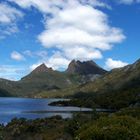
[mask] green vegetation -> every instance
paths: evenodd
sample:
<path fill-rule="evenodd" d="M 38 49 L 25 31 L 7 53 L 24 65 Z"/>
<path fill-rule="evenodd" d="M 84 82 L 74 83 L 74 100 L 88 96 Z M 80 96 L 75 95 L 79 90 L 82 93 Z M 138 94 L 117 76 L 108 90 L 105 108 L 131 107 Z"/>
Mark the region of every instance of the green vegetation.
<path fill-rule="evenodd" d="M 65 133 L 65 129 L 67 122 L 67 120 L 63 120 L 61 117 L 57 116 L 49 119 L 45 118 L 47 119 L 25 120 L 27 119 L 14 119 L 6 126 L 2 128 L 1 128 L 0 132 L 1 136 L 1 140 L 56 140 L 61 138 L 62 139 L 72 140 L 71 136 L 66 132 Z"/>
<path fill-rule="evenodd" d="M 127 108 L 123 109 L 118 112 L 112 114 L 108 113 L 101 113 L 95 112 L 93 109 L 93 112 L 89 114 L 85 114 L 81 112 L 77 114 L 74 114 L 73 118 L 71 119 L 63 119 L 59 116 L 51 117 L 53 118 L 48 118 L 32 120 L 27 120 L 22 118 L 20 119 L 13 119 L 9 124 L 5 126 L 1 125 L 0 128 L 0 140 L 54 140 L 61 140 L 59 139 L 66 140 L 139 140 L 140 138 L 140 108 Z"/>
<path fill-rule="evenodd" d="M 92 107 L 90 108 L 97 107 L 101 108 L 116 109 L 116 110 L 130 106 L 135 106 L 140 104 L 140 77 L 136 77 L 138 78 L 134 78 L 130 81 L 126 83 L 121 87 L 118 89 L 112 89 L 108 88 L 108 91 L 104 90 L 100 92 L 86 92 L 80 91 L 76 93 L 72 96 L 72 100 L 68 102 L 59 102 L 58 104 L 62 104 L 66 106 L 71 105 L 81 106 L 86 107 Z M 87 87 L 88 84 L 84 85 Z M 89 84 L 91 84 L 90 82 Z M 58 103 L 54 103 L 56 104 Z"/>
<path fill-rule="evenodd" d="M 118 110 L 122 108 L 124 108 L 130 106 L 138 106 L 140 103 L 140 88 L 135 86 L 131 87 L 131 86 L 127 88 L 124 88 L 117 91 L 114 91 L 106 93 L 101 93 L 103 94 L 97 93 L 88 93 L 80 92 L 74 95 L 73 96 L 72 100 L 68 101 L 61 101 L 50 104 L 53 105 L 61 105 L 59 104 L 66 106 L 78 106 L 87 107 L 94 108 L 92 107 L 100 108 L 113 109 Z"/>
<path fill-rule="evenodd" d="M 79 85 L 81 80 L 81 76 L 76 74 L 69 74 L 62 72 L 53 71 L 48 73 L 46 72 L 36 73 L 32 73 L 25 77 L 19 81 L 15 81 L 17 82 L 5 80 L 0 81 L 0 88 L 4 89 L 8 92 L 13 96 L 24 97 L 46 97 L 51 96 L 51 92 L 52 93 L 52 97 L 55 97 L 53 96 L 53 92 L 56 93 L 55 92 L 59 93 L 60 90 L 66 89 Z M 58 96 L 57 95 L 57 94 L 54 95 Z M 61 94 L 60 94 L 61 96 L 63 95 Z M 65 91 L 67 90 L 63 90 Z"/>
<path fill-rule="evenodd" d="M 140 121 L 137 120 L 137 119 L 127 116 L 121 116 L 117 117 L 116 116 L 112 117 L 102 117 L 100 118 L 96 121 L 91 122 L 88 124 L 82 126 L 77 132 L 76 136 L 76 140 L 139 140 L 140 138 Z"/>
<path fill-rule="evenodd" d="M 0 97 L 7 97 L 11 96 L 9 92 L 3 89 L 0 89 Z"/>
<path fill-rule="evenodd" d="M 83 101 L 85 101 L 85 96 L 89 98 L 88 99 L 86 98 L 86 101 L 87 103 L 83 103 L 83 104 L 87 104 L 89 102 L 93 101 L 93 104 L 95 104 L 98 106 L 102 105 L 101 106 L 109 108 L 120 108 L 130 106 L 128 105 L 133 104 L 139 100 L 140 86 L 140 63 L 139 59 L 138 61 L 131 65 L 129 65 L 123 68 L 117 69 L 115 69 L 96 79 L 92 82 L 88 82 L 84 84 L 76 85 L 71 86 L 67 88 L 63 88 L 59 90 L 53 91 L 49 91 L 43 92 L 38 96 L 43 97 L 68 97 L 66 96 L 72 97 L 70 96 L 81 98 L 79 99 L 84 98 Z"/>
<path fill-rule="evenodd" d="M 74 140 L 139 140 L 140 138 L 140 118 L 138 117 L 140 113 L 140 108 L 125 108 L 127 109 L 123 109 L 118 113 L 109 114 L 105 113 L 101 113 L 93 112 L 92 116 L 83 116 L 80 114 L 76 115 L 73 119 L 69 121 L 68 130 L 68 132 L 72 135 Z"/>
<path fill-rule="evenodd" d="M 138 119 L 140 120 L 140 107 L 130 107 L 128 108 L 124 108 L 114 114 L 118 116 L 123 116 L 127 115 Z"/>
<path fill-rule="evenodd" d="M 36 96 L 42 98 L 69 98 L 74 95 L 74 94 L 77 90 L 78 93 L 78 84 L 74 84 L 76 85 L 72 85 L 66 88 L 64 88 L 57 90 L 43 91 L 42 92 L 37 94 Z"/>
<path fill-rule="evenodd" d="M 80 75 L 76 73 L 71 74 L 66 72 L 62 72 L 54 71 L 49 69 L 49 71 L 45 70 L 49 68 L 43 68 L 43 72 L 38 66 L 38 70 L 36 70 L 32 72 L 28 75 L 20 80 L 21 81 L 15 81 L 17 82 L 1 79 L 0 80 L 0 88 L 5 90 L 9 92 L 10 94 L 11 95 L 21 97 L 38 97 L 42 98 L 51 97 L 64 97 L 71 96 L 79 92 L 86 93 L 109 94 L 113 94 L 117 92 L 121 92 L 129 91 L 130 88 L 134 88 L 130 90 L 134 90 L 134 92 L 139 92 L 140 88 L 138 87 L 140 82 L 140 62 L 138 59 L 138 61 L 131 65 L 129 65 L 123 68 L 117 69 L 111 70 L 113 71 L 108 72 L 102 76 L 96 77 L 96 78 L 92 75 Z M 90 79 L 94 79 L 93 81 Z M 135 89 L 136 86 L 137 89 Z"/>
<path fill-rule="evenodd" d="M 74 61 L 70 63 L 72 64 L 70 65 L 69 65 L 67 70 L 63 72 L 56 71 L 51 68 L 49 68 L 43 64 L 39 66 L 29 74 L 18 81 L 11 81 L 3 79 L 0 79 L 0 88 L 7 90 L 11 95 L 21 97 L 56 97 L 61 96 L 62 98 L 66 94 L 68 90 L 70 95 L 73 93 L 75 93 L 75 87 L 79 86 L 81 84 L 91 80 L 92 79 L 97 77 L 97 75 L 106 73 L 107 72 L 98 66 L 98 65 L 91 61 L 83 62 L 78 61 Z M 60 94 L 61 90 L 63 93 Z M 81 72 L 82 69 L 82 74 Z M 72 73 L 70 72 L 73 71 Z M 73 64 L 74 62 L 74 66 Z M 51 94 L 52 92 L 52 96 Z"/>
<path fill-rule="evenodd" d="M 140 60 L 138 60 L 138 61 L 131 65 L 126 66 L 122 68 L 115 69 L 109 72 L 103 76 L 99 78 L 92 82 L 90 82 L 81 87 L 80 86 L 80 91 L 85 92 L 92 92 L 103 93 L 110 92 L 124 88 L 130 86 L 128 87 L 136 85 L 134 84 L 138 85 L 140 82 Z"/>

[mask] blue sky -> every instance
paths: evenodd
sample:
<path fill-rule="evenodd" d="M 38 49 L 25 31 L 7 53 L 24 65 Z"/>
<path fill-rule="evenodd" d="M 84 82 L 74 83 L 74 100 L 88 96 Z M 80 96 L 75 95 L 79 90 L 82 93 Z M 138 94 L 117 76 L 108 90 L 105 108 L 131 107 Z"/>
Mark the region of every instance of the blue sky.
<path fill-rule="evenodd" d="M 42 63 L 45 63 L 48 67 L 52 67 L 57 70 L 65 70 L 70 61 L 73 59 L 84 61 L 89 60 L 93 60 L 103 68 L 110 69 L 121 67 L 134 62 L 140 57 L 140 45 L 139 41 L 140 33 L 140 17 L 139 19 L 140 11 L 140 0 L 66 0 L 28 0 L 0 0 L 0 61 L 0 77 L 15 80 L 19 79 L 27 74 L 36 67 Z"/>

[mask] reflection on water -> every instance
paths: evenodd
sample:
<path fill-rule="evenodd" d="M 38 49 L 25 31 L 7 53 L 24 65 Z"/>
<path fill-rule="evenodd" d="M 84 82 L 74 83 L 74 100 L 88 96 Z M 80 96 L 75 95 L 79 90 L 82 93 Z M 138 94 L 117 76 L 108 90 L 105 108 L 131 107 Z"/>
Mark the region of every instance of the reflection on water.
<path fill-rule="evenodd" d="M 31 119 L 40 118 L 49 117 L 57 115 L 61 115 L 63 118 L 67 118 L 72 117 L 72 112 L 75 111 L 89 111 L 89 109 L 83 108 L 81 109 L 77 107 L 65 107 L 49 106 L 48 104 L 52 102 L 62 100 L 66 100 L 64 99 L 38 99 L 20 98 L 0 98 L 0 123 L 6 123 L 10 121 L 12 119 L 16 117 L 19 118 L 24 118 Z"/>

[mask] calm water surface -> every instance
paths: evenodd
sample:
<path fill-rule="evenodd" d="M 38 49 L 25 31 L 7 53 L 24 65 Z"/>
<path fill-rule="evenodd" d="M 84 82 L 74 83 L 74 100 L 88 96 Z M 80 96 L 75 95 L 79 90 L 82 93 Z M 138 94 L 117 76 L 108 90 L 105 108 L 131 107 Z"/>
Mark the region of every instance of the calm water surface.
<path fill-rule="evenodd" d="M 22 118 L 33 119 L 40 118 L 49 117 L 57 115 L 61 115 L 63 118 L 67 118 L 72 117 L 72 112 L 77 111 L 89 111 L 90 109 L 83 108 L 81 109 L 77 107 L 65 107 L 49 106 L 48 104 L 52 102 L 62 100 L 66 100 L 64 99 L 39 99 L 21 98 L 0 98 L 0 123 L 4 123 L 4 124 L 8 123 L 12 119 L 16 117 L 19 118 L 24 117 Z"/>

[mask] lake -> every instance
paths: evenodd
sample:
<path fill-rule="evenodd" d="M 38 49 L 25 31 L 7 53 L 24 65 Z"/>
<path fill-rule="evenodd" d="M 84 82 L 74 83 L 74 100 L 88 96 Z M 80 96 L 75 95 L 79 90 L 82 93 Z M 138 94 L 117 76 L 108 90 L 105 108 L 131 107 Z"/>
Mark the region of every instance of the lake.
<path fill-rule="evenodd" d="M 90 111 L 92 110 L 87 108 L 71 107 L 67 107 L 49 106 L 48 104 L 55 101 L 62 101 L 67 99 L 40 99 L 22 98 L 0 98 L 0 123 L 6 124 L 12 120 L 12 119 L 16 117 L 19 118 L 24 118 L 31 119 L 42 118 L 49 117 L 57 115 L 63 116 L 61 117 L 66 118 L 71 118 L 73 113 L 71 112 L 86 111 Z"/>

